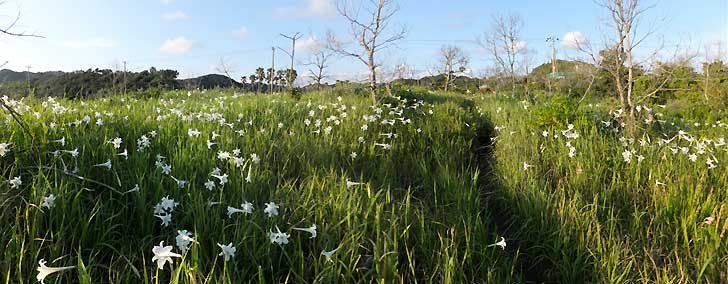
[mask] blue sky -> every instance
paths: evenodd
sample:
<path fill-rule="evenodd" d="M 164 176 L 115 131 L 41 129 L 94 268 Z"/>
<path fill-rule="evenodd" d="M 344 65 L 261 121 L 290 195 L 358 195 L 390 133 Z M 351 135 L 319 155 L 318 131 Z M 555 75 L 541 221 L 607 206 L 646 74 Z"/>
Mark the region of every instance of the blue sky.
<path fill-rule="evenodd" d="M 270 66 L 271 46 L 289 48 L 290 42 L 280 37 L 279 33 L 292 34 L 299 31 L 304 34 L 297 57 L 298 61 L 305 62 L 316 45 L 316 39 L 323 40 L 328 29 L 345 39 L 347 24 L 336 14 L 334 0 L 287 0 L 273 1 L 251 0 L 226 1 L 216 0 L 9 0 L 0 7 L 0 25 L 6 25 L 17 12 L 21 11 L 21 19 L 16 31 L 30 31 L 46 37 L 41 39 L 0 37 L 0 61 L 9 61 L 7 68 L 22 70 L 29 64 L 33 71 L 60 70 L 66 71 L 93 68 L 121 68 L 121 62 L 127 60 L 129 70 L 141 70 L 151 67 L 177 69 L 184 78 L 216 72 L 215 68 L 223 58 L 230 65 L 235 77 L 251 74 L 257 66 Z M 409 31 L 406 39 L 380 56 L 385 66 L 404 63 L 423 74 L 437 66 L 437 52 L 442 44 L 460 45 L 471 57 L 470 67 L 476 75 L 490 65 L 487 57 L 472 40 L 488 29 L 491 14 L 517 12 L 525 22 L 522 34 L 537 63 L 547 61 L 550 54 L 545 38 L 549 36 L 563 37 L 568 32 L 579 32 L 593 42 L 600 42 L 606 14 L 590 0 L 513 1 L 471 0 L 400 0 L 396 23 L 408 26 Z M 664 42 L 668 48 L 678 43 L 695 48 L 721 40 L 728 47 L 728 0 L 659 0 L 644 23 L 658 23 L 660 27 L 652 38 L 644 44 L 644 52 Z M 363 65 L 348 58 L 336 58 L 329 71 L 339 78 L 359 78 L 367 71 Z M 281 52 L 277 50 L 277 67 L 283 68 L 288 61 Z M 560 58 L 579 56 L 563 46 L 559 51 Z"/>

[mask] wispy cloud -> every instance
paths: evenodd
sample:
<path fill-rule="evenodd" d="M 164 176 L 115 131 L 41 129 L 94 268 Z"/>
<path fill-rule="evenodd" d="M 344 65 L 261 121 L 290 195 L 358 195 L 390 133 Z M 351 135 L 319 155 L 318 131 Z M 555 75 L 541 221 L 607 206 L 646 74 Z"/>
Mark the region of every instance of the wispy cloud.
<path fill-rule="evenodd" d="M 243 26 L 238 29 L 232 32 L 231 31 L 231 35 L 239 39 L 245 39 L 248 37 L 249 33 L 247 27 Z"/>
<path fill-rule="evenodd" d="M 299 52 L 312 53 L 316 53 L 320 51 L 323 47 L 323 43 L 315 36 L 310 36 L 308 37 L 296 42 L 296 51 Z"/>
<path fill-rule="evenodd" d="M 162 3 L 166 5 L 171 4 L 175 2 L 175 0 L 161 0 L 161 4 Z"/>
<path fill-rule="evenodd" d="M 335 6 L 332 2 L 332 0 L 303 0 L 304 3 L 299 5 L 282 7 L 276 8 L 274 11 L 274 15 L 280 17 L 314 17 L 331 16 L 335 14 Z"/>
<path fill-rule="evenodd" d="M 113 48 L 118 46 L 117 42 L 113 40 L 104 38 L 90 38 L 92 39 L 73 40 L 60 42 L 60 45 L 64 47 L 80 49 L 103 48 Z"/>
<path fill-rule="evenodd" d="M 179 55 L 187 53 L 193 48 L 195 42 L 183 36 L 172 39 L 166 40 L 162 46 L 159 50 L 165 53 L 175 55 Z"/>
<path fill-rule="evenodd" d="M 587 43 L 587 39 L 586 38 L 581 32 L 577 31 L 572 31 L 566 33 L 561 41 L 561 46 L 566 48 L 577 49 L 581 47 Z"/>
<path fill-rule="evenodd" d="M 189 19 L 189 16 L 181 10 L 179 10 L 172 12 L 168 12 L 161 15 L 161 19 L 169 21 L 180 20 L 184 20 Z"/>

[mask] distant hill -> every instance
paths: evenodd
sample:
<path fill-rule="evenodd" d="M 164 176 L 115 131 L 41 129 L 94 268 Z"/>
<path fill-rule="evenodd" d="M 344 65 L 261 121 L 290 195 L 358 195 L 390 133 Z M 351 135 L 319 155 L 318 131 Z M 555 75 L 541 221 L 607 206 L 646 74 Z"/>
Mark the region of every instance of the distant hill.
<path fill-rule="evenodd" d="M 243 88 L 247 86 L 234 80 L 224 75 L 216 74 L 209 74 L 198 77 L 178 80 L 181 86 L 188 89 L 197 89 L 228 88 L 230 87 Z"/>
<path fill-rule="evenodd" d="M 27 94 L 27 80 L 30 79 L 30 84 L 36 96 L 49 96 L 73 98 L 102 96 L 122 92 L 124 84 L 124 76 L 126 80 L 126 91 L 131 92 L 141 92 L 152 88 L 169 89 L 205 89 L 234 87 L 252 90 L 252 86 L 242 84 L 226 76 L 217 74 L 210 74 L 194 78 L 182 79 L 177 79 L 178 72 L 174 70 L 161 70 L 154 68 L 137 72 L 127 72 L 125 76 L 123 72 L 106 69 L 90 69 L 83 71 L 64 72 L 60 71 L 38 72 L 19 72 L 7 69 L 0 70 L 0 95 L 17 96 Z"/>

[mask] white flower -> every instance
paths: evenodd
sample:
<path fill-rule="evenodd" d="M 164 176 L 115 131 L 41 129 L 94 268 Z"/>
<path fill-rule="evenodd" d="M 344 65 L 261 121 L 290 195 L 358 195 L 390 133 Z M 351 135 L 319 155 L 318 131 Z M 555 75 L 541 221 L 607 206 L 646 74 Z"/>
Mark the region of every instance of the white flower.
<path fill-rule="evenodd" d="M 256 153 L 252 153 L 250 156 L 252 161 L 257 164 L 260 162 L 260 158 L 259 157 Z"/>
<path fill-rule="evenodd" d="M 104 163 L 94 165 L 94 167 L 104 167 L 108 169 L 106 170 L 110 170 L 112 168 L 112 164 L 110 159 L 109 159 Z"/>
<path fill-rule="evenodd" d="M 233 214 L 238 213 L 243 213 L 244 211 L 244 210 L 236 208 L 229 206 L 227 208 L 227 212 L 228 218 L 231 218 Z"/>
<path fill-rule="evenodd" d="M 524 170 L 528 170 L 530 168 L 535 167 L 534 165 L 530 165 L 526 162 L 523 162 L 523 168 Z"/>
<path fill-rule="evenodd" d="M 166 175 L 170 175 L 172 167 L 166 163 L 161 165 L 162 173 Z"/>
<path fill-rule="evenodd" d="M 247 183 L 253 182 L 252 181 L 252 165 L 249 165 L 248 167 L 248 171 L 247 175 L 245 179 Z"/>
<path fill-rule="evenodd" d="M 312 239 L 316 237 L 317 235 L 317 230 L 316 232 L 317 227 L 316 224 L 313 224 L 313 225 L 307 228 L 295 228 L 294 226 L 293 230 L 296 230 L 306 232 L 310 234 L 312 235 L 308 238 L 311 239 Z"/>
<path fill-rule="evenodd" d="M 116 137 L 110 141 L 115 149 L 119 149 L 122 143 L 122 138 L 118 137 Z"/>
<path fill-rule="evenodd" d="M 199 130 L 195 129 L 188 129 L 188 133 L 187 131 L 189 137 L 199 137 L 201 133 L 200 132 Z"/>
<path fill-rule="evenodd" d="M 225 151 L 219 151 L 217 156 L 218 158 L 219 159 L 223 161 L 228 160 L 231 156 L 229 152 Z"/>
<path fill-rule="evenodd" d="M 224 256 L 226 262 L 230 260 L 229 259 L 235 255 L 236 249 L 231 242 L 227 245 L 222 245 L 218 243 L 217 245 L 221 248 L 221 253 L 218 255 L 220 256 Z"/>
<path fill-rule="evenodd" d="M 383 148 L 381 149 L 387 150 L 391 149 L 391 145 L 389 144 L 375 143 L 375 146 L 379 146 Z"/>
<path fill-rule="evenodd" d="M 349 188 L 353 186 L 361 185 L 363 183 L 357 182 L 355 182 L 348 180 L 346 182 L 346 187 Z"/>
<path fill-rule="evenodd" d="M 221 186 L 226 184 L 228 181 L 228 175 L 226 174 L 222 174 L 224 175 L 211 175 L 214 177 L 218 179 Z"/>
<path fill-rule="evenodd" d="M 79 155 L 78 148 L 74 148 L 76 149 L 70 151 L 66 150 L 63 150 L 61 151 L 69 154 L 73 157 L 77 157 Z"/>
<path fill-rule="evenodd" d="M 367 124 L 365 124 L 361 126 L 361 130 L 366 131 L 368 130 L 368 128 Z"/>
<path fill-rule="evenodd" d="M 279 214 L 278 209 L 280 207 L 273 202 L 268 202 L 270 203 L 266 203 L 265 206 L 264 213 L 268 215 L 268 217 L 270 217 L 275 216 Z"/>
<path fill-rule="evenodd" d="M 17 176 L 17 177 L 12 178 L 9 182 L 11 186 L 11 189 L 13 189 L 17 188 L 22 185 L 22 181 L 20 177 L 21 176 Z"/>
<path fill-rule="evenodd" d="M 506 243 L 504 238 L 502 236 L 501 239 L 499 242 L 486 246 L 489 247 L 499 246 L 504 250 L 506 246 Z"/>
<path fill-rule="evenodd" d="M 220 135 L 213 131 L 212 134 L 211 140 L 215 140 L 216 138 L 220 136 Z"/>
<path fill-rule="evenodd" d="M 135 187 L 130 190 L 129 190 L 125 192 L 124 193 L 124 194 L 133 192 L 137 192 L 141 189 L 140 188 L 138 184 L 135 184 Z"/>
<path fill-rule="evenodd" d="M 351 159 L 353 159 L 357 158 L 358 154 L 355 152 L 351 152 L 349 156 L 350 156 Z"/>
<path fill-rule="evenodd" d="M 172 213 L 165 213 L 167 214 L 157 215 L 153 215 L 156 217 L 160 218 L 163 226 L 167 227 L 170 224 L 172 215 L 170 214 Z"/>
<path fill-rule="evenodd" d="M 338 249 L 339 248 L 336 248 L 330 251 L 328 251 L 322 250 L 321 254 L 325 256 L 327 260 L 331 258 L 333 255 Z"/>
<path fill-rule="evenodd" d="M 39 281 L 43 284 L 44 284 L 44 279 L 51 274 L 54 273 L 61 271 L 75 268 L 75 266 L 59 267 L 47 267 L 46 264 L 46 260 L 42 259 L 38 261 L 39 267 L 37 268 L 38 274 L 36 278 Z"/>
<path fill-rule="evenodd" d="M 626 149 L 625 150 L 622 154 L 623 160 L 628 163 L 631 162 L 632 156 L 632 152 Z"/>
<path fill-rule="evenodd" d="M 13 144 L 11 143 L 0 143 L 0 157 L 4 157 L 9 151 L 8 148 Z"/>
<path fill-rule="evenodd" d="M 362 136 L 358 137 L 358 139 L 357 139 L 359 143 L 364 143 L 365 141 L 364 137 L 360 137 Z"/>
<path fill-rule="evenodd" d="M 188 251 L 191 244 L 192 243 L 196 243 L 196 242 L 192 237 L 192 233 L 187 231 L 188 230 L 177 230 L 178 234 L 176 237 L 176 243 L 178 248 L 184 253 Z"/>
<path fill-rule="evenodd" d="M 49 209 L 51 209 L 54 205 L 54 204 L 56 197 L 52 194 L 48 195 L 50 196 L 44 197 L 42 204 L 40 205 Z"/>
<path fill-rule="evenodd" d="M 161 241 L 159 246 L 154 246 L 152 250 L 154 254 L 152 261 L 157 263 L 158 269 L 163 269 L 164 264 L 168 262 L 171 264 L 173 262 L 172 257 L 183 257 L 179 254 L 171 252 L 173 248 L 172 246 L 164 246 L 164 241 Z"/>
<path fill-rule="evenodd" d="M 280 245 L 284 244 L 288 244 L 288 239 L 290 236 L 290 234 L 284 233 L 283 234 L 277 226 L 276 227 L 277 232 L 275 233 L 271 230 L 269 230 L 269 236 L 271 243 L 274 243 Z"/>
<path fill-rule="evenodd" d="M 51 142 L 60 143 L 61 145 L 61 146 L 65 147 L 65 137 L 60 138 L 62 139 L 55 140 Z"/>
<path fill-rule="evenodd" d="M 243 213 L 246 214 L 251 214 L 254 209 L 254 208 L 251 202 L 245 201 L 245 202 L 241 204 L 241 208 Z"/>
<path fill-rule="evenodd" d="M 128 152 L 126 148 L 122 153 L 118 153 L 117 156 L 123 156 L 127 161 L 128 159 Z"/>
<path fill-rule="evenodd" d="M 211 191 L 214 189 L 215 185 L 215 183 L 213 181 L 207 180 L 204 184 L 207 189 Z"/>

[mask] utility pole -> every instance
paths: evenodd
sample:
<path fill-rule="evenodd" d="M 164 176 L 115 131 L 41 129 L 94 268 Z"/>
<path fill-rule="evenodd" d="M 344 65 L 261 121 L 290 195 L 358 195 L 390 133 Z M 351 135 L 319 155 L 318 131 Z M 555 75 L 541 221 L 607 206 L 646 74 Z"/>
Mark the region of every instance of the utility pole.
<path fill-rule="evenodd" d="M 29 97 L 31 95 L 30 80 L 30 71 L 31 67 L 29 64 L 27 67 L 26 65 L 27 71 L 26 73 L 27 77 L 26 81 L 27 85 L 27 93 Z"/>
<path fill-rule="evenodd" d="M 557 79 L 558 78 L 556 61 L 556 44 L 559 40 L 559 38 L 553 37 L 549 37 L 545 40 L 550 43 L 550 46 L 552 50 L 552 57 L 551 61 L 552 65 L 552 71 L 551 75 L 549 79 L 550 84 L 549 85 L 549 91 L 552 96 L 553 94 L 552 86 L 553 84 L 553 80 Z"/>
<path fill-rule="evenodd" d="M 298 32 L 297 32 L 292 36 L 288 36 L 283 34 L 279 34 L 283 37 L 288 39 L 292 41 L 292 46 L 290 55 L 291 59 L 291 64 L 290 69 L 287 73 L 287 80 L 289 91 L 290 92 L 292 92 L 293 81 L 292 78 L 293 78 L 294 66 L 295 46 L 296 40 L 300 39 L 303 36 Z"/>
<path fill-rule="evenodd" d="M 272 60 L 270 72 L 269 77 L 269 92 L 272 96 L 273 92 L 273 78 L 275 70 L 274 68 L 275 64 L 275 47 L 271 47 L 272 53 Z"/>
<path fill-rule="evenodd" d="M 123 94 L 126 94 L 127 78 L 127 61 L 123 61 L 124 70 L 123 79 Z"/>

